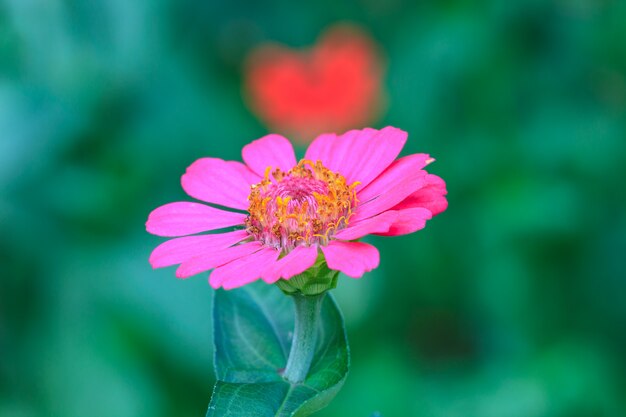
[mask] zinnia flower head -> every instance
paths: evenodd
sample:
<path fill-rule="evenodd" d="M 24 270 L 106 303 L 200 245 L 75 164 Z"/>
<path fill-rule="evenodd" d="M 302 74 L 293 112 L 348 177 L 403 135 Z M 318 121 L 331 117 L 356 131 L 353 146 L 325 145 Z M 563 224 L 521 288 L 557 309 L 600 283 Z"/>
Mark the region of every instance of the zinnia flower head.
<path fill-rule="evenodd" d="M 294 50 L 283 45 L 267 44 L 260 46 L 250 54 L 245 69 L 245 90 L 248 103 L 255 114 L 273 131 L 287 134 L 302 142 L 310 142 L 317 134 L 330 131 L 342 131 L 369 124 L 381 113 L 383 100 L 383 81 L 384 65 L 376 44 L 366 32 L 354 25 L 340 24 L 332 27 L 322 34 L 316 44 L 308 49 Z"/>
<path fill-rule="evenodd" d="M 203 158 L 193 163 L 182 177 L 182 187 L 190 196 L 208 203 L 182 202 L 170 203 L 156 209 L 150 214 L 146 226 L 149 232 L 160 236 L 177 237 L 162 244 L 153 251 L 150 261 L 154 268 L 180 264 L 176 272 L 177 277 L 184 278 L 213 269 L 209 281 L 214 288 L 235 288 L 259 279 L 271 284 L 281 279 L 288 280 L 312 267 L 321 251 L 329 269 L 357 278 L 379 265 L 379 253 L 375 247 L 357 240 L 369 234 L 392 236 L 412 233 L 424 227 L 427 220 L 445 210 L 447 206 L 445 183 L 442 179 L 423 170 L 433 160 L 428 154 L 415 154 L 396 159 L 407 140 L 407 133 L 392 126 L 379 130 L 372 129 L 352 130 L 342 135 L 324 134 L 316 138 L 307 149 L 305 157 L 298 162 L 291 144 L 286 138 L 272 133 L 243 147 L 243 163 L 212 158 Z M 241 211 L 228 210 L 212 206 L 217 205 Z M 234 225 L 236 230 L 223 232 Z M 213 233 L 187 236 L 208 231 Z"/>

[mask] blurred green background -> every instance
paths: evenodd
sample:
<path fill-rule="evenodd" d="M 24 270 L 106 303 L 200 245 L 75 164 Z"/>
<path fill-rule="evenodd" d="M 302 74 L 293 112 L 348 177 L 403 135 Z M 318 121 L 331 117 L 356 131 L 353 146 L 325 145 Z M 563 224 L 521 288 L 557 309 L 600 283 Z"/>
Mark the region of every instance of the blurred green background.
<path fill-rule="evenodd" d="M 395 125 L 411 134 L 404 153 L 429 152 L 438 160 L 429 168 L 448 182 L 450 208 L 416 235 L 369 239 L 381 250 L 381 267 L 357 281 L 342 276 L 336 295 L 346 317 L 352 353 L 352 371 L 342 392 L 319 416 L 363 416 L 486 417 L 571 417 L 626 416 L 626 2 L 614 0 L 445 1 L 371 0 L 339 2 L 144 0 L 0 0 L 0 413 L 1 417 L 204 416 L 213 384 L 210 312 L 211 289 L 204 274 L 185 281 L 175 279 L 173 268 L 153 271 L 147 261 L 151 249 L 164 240 L 144 232 L 146 214 L 163 203 L 187 199 L 178 181 L 188 164 L 205 155 L 239 160 L 242 145 L 268 132 L 243 104 L 241 64 L 249 50 L 262 41 L 273 40 L 296 47 L 310 45 L 327 25 L 347 20 L 364 26 L 380 44 L 387 57 L 388 112 L 375 126 Z"/>

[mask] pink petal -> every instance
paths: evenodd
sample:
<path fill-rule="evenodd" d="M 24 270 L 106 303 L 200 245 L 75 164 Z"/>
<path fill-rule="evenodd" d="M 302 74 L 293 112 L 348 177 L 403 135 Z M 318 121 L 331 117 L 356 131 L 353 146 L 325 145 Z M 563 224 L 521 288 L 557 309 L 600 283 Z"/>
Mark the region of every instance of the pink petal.
<path fill-rule="evenodd" d="M 259 183 L 263 178 L 252 171 L 249 167 L 242 163 L 237 161 L 226 161 L 232 168 L 238 171 L 240 175 L 244 178 L 247 183 L 251 185 Z"/>
<path fill-rule="evenodd" d="M 362 189 L 373 180 L 390 165 L 399 154 L 407 139 L 407 133 L 399 129 L 389 126 L 379 131 L 371 128 L 349 131 L 338 137 L 333 134 L 323 134 L 316 138 L 308 148 L 305 158 L 313 161 L 320 160 L 327 168 L 340 173 L 347 179 L 348 183 L 361 182 L 357 189 Z"/>
<path fill-rule="evenodd" d="M 424 177 L 427 173 L 421 169 L 426 165 L 426 161 L 430 159 L 429 154 L 412 154 L 396 160 L 371 183 L 357 194 L 361 204 L 387 192 L 389 185 L 394 185 L 405 176 L 412 173 L 415 176 Z M 420 184 L 424 184 L 424 181 L 420 181 Z"/>
<path fill-rule="evenodd" d="M 431 212 L 425 208 L 417 207 L 419 208 L 411 208 L 397 211 L 397 220 L 389 227 L 388 231 L 380 233 L 374 233 L 376 234 L 386 236 L 394 236 L 412 233 L 425 227 L 426 221 L 432 218 Z"/>
<path fill-rule="evenodd" d="M 425 178 L 425 186 L 413 193 L 393 208 L 393 209 L 397 210 L 418 207 L 422 207 L 428 209 L 432 214 L 434 216 L 446 210 L 448 203 L 445 196 L 447 193 L 445 182 L 439 177 L 429 173 Z"/>
<path fill-rule="evenodd" d="M 177 278 L 186 278 L 201 273 L 228 263 L 236 259 L 249 255 L 262 249 L 261 243 L 257 242 L 250 242 L 204 253 L 182 263 L 176 271 Z"/>
<path fill-rule="evenodd" d="M 326 246 L 321 247 L 324 254 L 329 268 L 334 270 L 338 270 L 351 277 L 355 278 L 359 278 L 366 272 L 370 271 L 379 265 L 379 252 L 374 246 L 361 242 L 344 242 L 333 240 Z"/>
<path fill-rule="evenodd" d="M 250 193 L 250 186 L 260 180 L 252 182 L 254 177 L 245 165 L 235 161 L 226 161 L 215 158 L 202 158 L 193 163 L 182 177 L 181 181 L 183 189 L 192 197 L 207 202 L 243 210 L 247 210 L 249 204 L 247 198 Z"/>
<path fill-rule="evenodd" d="M 219 249 L 222 249 L 234 245 L 250 236 L 245 230 L 238 230 L 233 232 L 183 237 L 169 240 L 163 243 L 154 249 L 150 256 L 149 261 L 153 268 L 157 268 L 169 266 L 187 261 L 196 256 Z"/>
<path fill-rule="evenodd" d="M 425 181 L 426 171 L 421 170 L 424 158 L 424 154 L 415 154 L 398 159 L 377 178 L 364 189 L 356 194 L 360 202 L 356 208 L 351 221 L 355 221 L 371 217 L 389 209 L 402 201 L 408 196 L 422 187 Z"/>
<path fill-rule="evenodd" d="M 298 246 L 284 257 L 274 263 L 269 265 L 265 270 L 262 277 L 264 281 L 271 284 L 277 281 L 281 278 L 288 279 L 305 271 L 311 267 L 316 261 L 318 252 L 316 246 L 311 246 L 307 247 L 303 246 Z"/>
<path fill-rule="evenodd" d="M 244 147 L 242 151 L 242 155 L 243 159 L 250 169 L 260 176 L 263 176 L 267 167 L 271 166 L 272 170 L 279 168 L 283 171 L 288 171 L 297 164 L 293 147 L 289 141 L 282 136 L 275 134 L 270 134 L 252 142 Z"/>
<path fill-rule="evenodd" d="M 392 224 L 397 221 L 398 215 L 397 211 L 388 211 L 368 219 L 353 223 L 351 222 L 348 227 L 338 232 L 334 235 L 334 238 L 342 240 L 352 240 L 357 239 L 369 234 L 378 233 L 383 233 L 388 232 Z"/>
<path fill-rule="evenodd" d="M 230 289 L 242 286 L 252 282 L 260 278 L 265 266 L 272 263 L 278 258 L 280 252 L 275 249 L 266 247 L 257 252 L 231 262 L 217 268 L 210 274 L 209 281 L 210 285 L 217 290 L 220 286 L 226 289 Z"/>
<path fill-rule="evenodd" d="M 155 235 L 171 237 L 181 236 L 243 224 L 246 218 L 246 214 L 226 211 L 202 204 L 190 202 L 176 202 L 161 206 L 151 212 L 146 223 L 146 227 L 147 231 Z"/>

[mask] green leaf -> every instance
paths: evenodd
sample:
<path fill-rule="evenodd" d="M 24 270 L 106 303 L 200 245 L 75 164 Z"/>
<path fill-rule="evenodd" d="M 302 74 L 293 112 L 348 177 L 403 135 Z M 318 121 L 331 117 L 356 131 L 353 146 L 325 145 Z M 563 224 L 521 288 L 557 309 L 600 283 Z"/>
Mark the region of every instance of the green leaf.
<path fill-rule="evenodd" d="M 215 365 L 217 380 L 206 417 L 233 417 L 306 416 L 326 406 L 341 388 L 347 376 L 349 364 L 349 350 L 342 316 L 332 296 L 327 293 L 321 308 L 321 320 L 315 356 L 308 376 L 303 383 L 293 385 L 283 379 L 280 373 L 285 366 L 291 343 L 290 339 L 294 323 L 294 310 L 292 298 L 285 295 L 276 287 L 260 282 L 229 291 L 219 290 L 215 292 L 213 310 L 215 357 Z"/>

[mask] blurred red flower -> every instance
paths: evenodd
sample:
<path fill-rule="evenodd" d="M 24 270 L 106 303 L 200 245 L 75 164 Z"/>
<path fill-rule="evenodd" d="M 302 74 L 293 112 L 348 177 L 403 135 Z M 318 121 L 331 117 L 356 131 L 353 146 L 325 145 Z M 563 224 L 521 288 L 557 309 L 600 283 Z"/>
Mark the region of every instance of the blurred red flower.
<path fill-rule="evenodd" d="M 282 45 L 266 44 L 259 47 L 251 53 L 245 68 L 245 79 L 246 98 L 251 109 L 271 130 L 290 135 L 302 142 L 309 142 L 320 133 L 346 130 L 370 124 L 381 112 L 383 107 L 383 82 L 384 65 L 376 44 L 366 33 L 353 25 L 339 24 L 327 30 L 313 47 L 303 50 L 294 50 Z"/>

